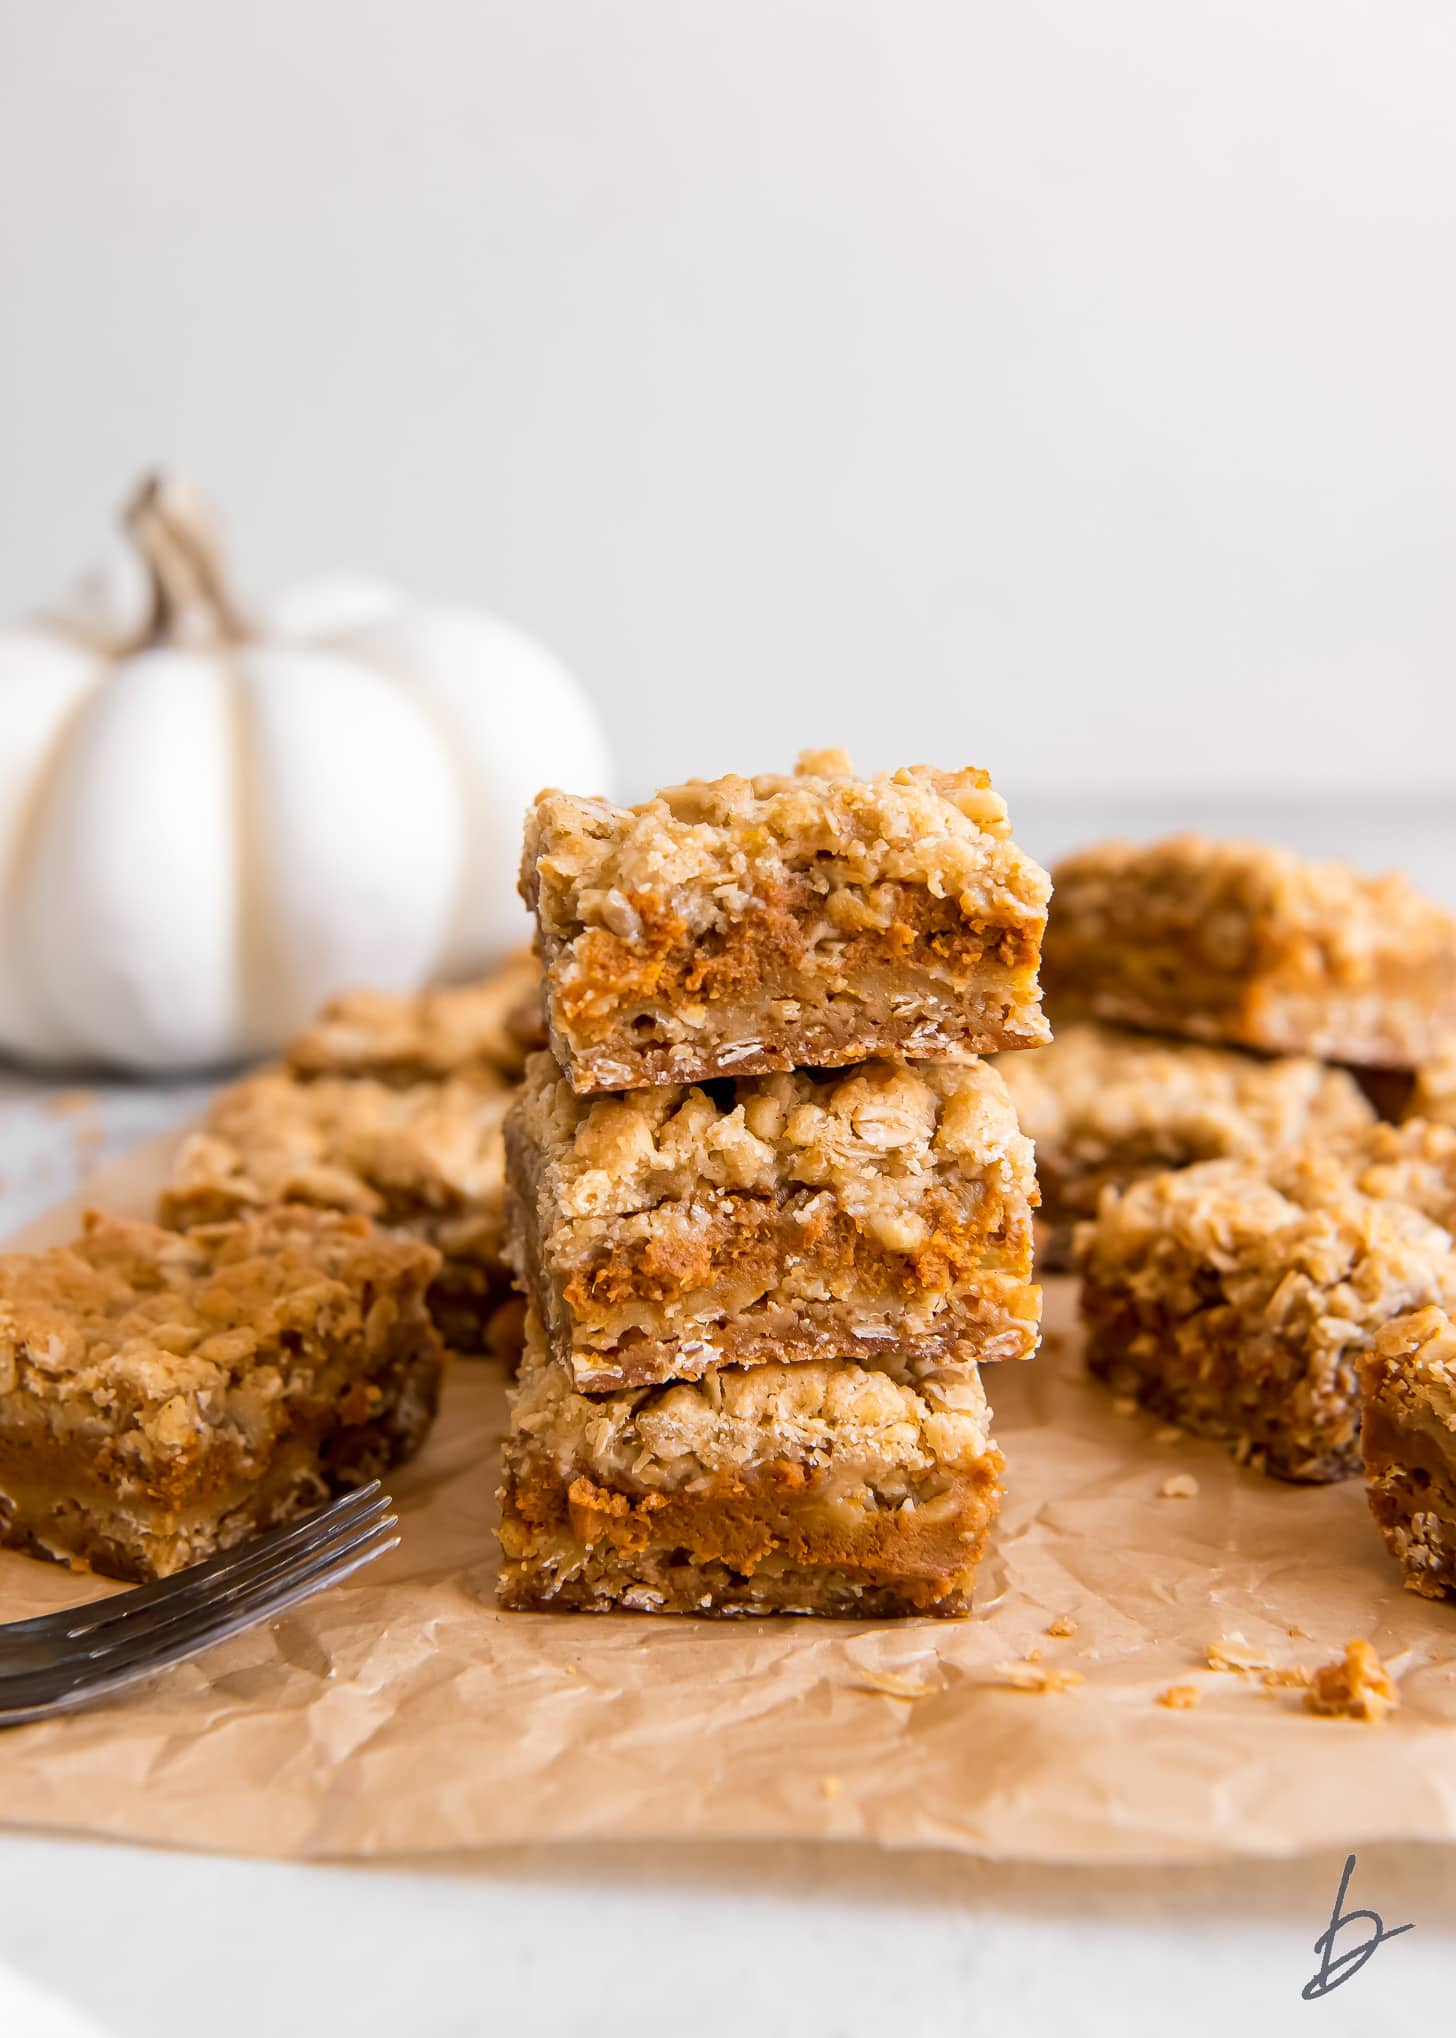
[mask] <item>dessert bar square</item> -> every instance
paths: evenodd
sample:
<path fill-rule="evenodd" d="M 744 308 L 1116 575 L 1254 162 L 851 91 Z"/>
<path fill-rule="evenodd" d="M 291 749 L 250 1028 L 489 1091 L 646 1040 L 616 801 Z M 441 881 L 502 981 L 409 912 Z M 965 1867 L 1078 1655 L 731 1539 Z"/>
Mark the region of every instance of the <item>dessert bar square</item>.
<path fill-rule="evenodd" d="M 869 1617 L 963 1614 L 999 1499 L 1002 1465 L 976 1368 L 960 1364 L 923 1371 L 884 1356 L 727 1368 L 702 1380 L 583 1397 L 548 1352 L 534 1313 L 528 1311 L 526 1347 L 503 1458 L 501 1604 L 518 1609 L 726 1614 L 799 1613 Z"/>
<path fill-rule="evenodd" d="M 0 1541 L 118 1577 L 144 1579 L 174 1573 L 382 1472 L 420 1447 L 435 1412 L 443 1354 L 423 1299 L 438 1262 L 429 1246 L 385 1236 L 362 1219 L 290 1207 L 185 1233 L 91 1215 L 74 1244 L 37 1254 L 0 1256 Z"/>
<path fill-rule="evenodd" d="M 835 1067 L 884 1054 L 900 1059 L 963 1060 L 983 1050 L 1036 1045 L 1048 1039 L 1036 973 L 1049 893 L 1047 875 L 1012 842 L 1003 803 L 982 771 L 914 768 L 860 780 L 841 751 L 802 757 L 796 775 L 690 781 L 630 810 L 553 791 L 540 796 L 527 819 L 521 888 L 537 918 L 551 1044 L 574 1089 L 583 1094 L 806 1066 Z"/>
<path fill-rule="evenodd" d="M 1354 1064 L 1406 1069 L 1434 1056 L 1456 1032 L 1456 920 L 1396 874 L 1368 880 L 1340 864 L 1306 862 L 1281 848 L 1187 835 L 1144 847 L 1108 842 L 1070 857 L 1055 869 L 1056 907 L 1045 946 L 1045 982 L 1058 1015 L 1091 1017 L 1277 1053 L 1307 1054 Z"/>
<path fill-rule="evenodd" d="M 1215 1158 L 1261 1155 L 1313 1136 L 1335 1136 L 1373 1124 L 1374 1111 L 1351 1075 L 1306 1057 L 1262 1058 L 1239 1050 L 1196 1045 L 1086 1022 L 1060 1027 L 1051 1046 L 997 1059 L 1024 1132 L 1033 1140 L 1042 1199 L 1039 1260 L 1044 1267 L 1069 1265 L 1072 1225 L 1095 1214 L 1103 1187 L 1123 1187 L 1150 1174 Z"/>
<path fill-rule="evenodd" d="M 1196 1433 L 1233 1441 L 1237 1455 L 1287 1479 L 1323 1482 L 1358 1469 L 1359 1363 L 1379 1329 L 1395 1315 L 1432 1302 L 1456 1302 L 1456 1269 L 1449 1234 L 1409 1203 L 1363 1194 L 1354 1186 L 1354 1165 L 1313 1150 L 1264 1162 L 1212 1161 L 1105 1192 L 1097 1220 L 1077 1229 L 1089 1368 L 1109 1384 Z"/>
<path fill-rule="evenodd" d="M 1399 1317 L 1380 1330 L 1362 1364 L 1363 1415 L 1362 1450 L 1369 1505 L 1392 1553 L 1403 1568 L 1407 1588 L 1432 1598 L 1456 1592 L 1456 1327 L 1444 1309 L 1433 1306 Z"/>
<path fill-rule="evenodd" d="M 503 1122 L 514 1091 L 504 1078 L 482 1068 L 471 1076 L 393 1087 L 367 1078 L 301 1080 L 285 1071 L 267 1071 L 219 1093 L 199 1130 L 182 1141 L 158 1209 L 164 1224 L 184 1226 L 251 1214 L 283 1202 L 364 1215 L 437 1247 L 443 1263 L 430 1291 L 430 1306 L 445 1340 L 457 1349 L 477 1351 L 489 1342 L 491 1322 L 512 1291 L 505 1247 Z"/>
<path fill-rule="evenodd" d="M 1031 1281 L 1034 1163 L 1000 1078 L 988 1064 L 902 1066 L 878 1061 L 839 1071 L 781 1073 L 583 1099 L 574 1093 L 549 1054 L 534 1055 L 506 1130 L 512 1257 L 542 1316 L 549 1345 L 583 1392 L 702 1375 L 713 1366 L 897 1352 L 904 1357 L 990 1359 L 1029 1357 L 1037 1343 L 1040 1297 Z"/>
<path fill-rule="evenodd" d="M 528 1053 L 545 1042 L 539 966 L 531 952 L 522 950 L 479 982 L 428 989 L 408 996 L 365 990 L 343 994 L 326 1004 L 311 1026 L 288 1043 L 285 1059 L 299 1076 L 366 1076 L 390 1083 L 406 1084 L 465 1073 L 518 1079 Z"/>

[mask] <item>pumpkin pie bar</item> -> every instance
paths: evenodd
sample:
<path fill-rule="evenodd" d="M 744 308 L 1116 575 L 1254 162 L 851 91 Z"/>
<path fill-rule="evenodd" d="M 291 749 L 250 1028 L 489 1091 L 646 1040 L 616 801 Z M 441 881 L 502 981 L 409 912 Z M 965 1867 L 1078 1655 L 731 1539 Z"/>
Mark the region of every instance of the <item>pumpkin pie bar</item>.
<path fill-rule="evenodd" d="M 436 1247 L 442 1262 L 430 1290 L 430 1307 L 443 1336 L 454 1349 L 477 1351 L 492 1344 L 492 1327 L 512 1290 L 505 1249 L 503 1122 L 515 1089 L 483 1064 L 471 1074 L 395 1087 L 373 1079 L 320 1077 L 308 1082 L 286 1071 L 267 1071 L 219 1093 L 199 1130 L 182 1141 L 158 1213 L 167 1225 L 185 1226 L 248 1215 L 288 1202 L 364 1216 Z"/>
<path fill-rule="evenodd" d="M 1034 1163 L 1000 1077 L 985 1061 L 956 1065 L 869 1063 L 838 1071 L 795 1071 L 585 1098 L 576 1095 L 549 1054 L 534 1055 L 506 1128 L 512 1258 L 542 1317 L 548 1343 L 582 1392 L 700 1376 L 713 1366 L 875 1354 L 980 1360 L 1029 1357 L 1037 1344 L 1041 1294 L 1031 1282 Z"/>
<path fill-rule="evenodd" d="M 798 1613 L 868 1617 L 963 1614 L 999 1499 L 1002 1468 L 977 1370 L 972 1364 L 923 1369 L 888 1355 L 727 1368 L 700 1380 L 583 1397 L 550 1354 L 534 1312 L 528 1311 L 526 1354 L 513 1396 L 502 1493 L 500 1602 L 512 1609 L 727 1614 Z"/>
<path fill-rule="evenodd" d="M 1368 1502 L 1389 1548 L 1404 1570 L 1407 1588 L 1434 1599 L 1456 1592 L 1456 1325 L 1444 1309 L 1432 1306 L 1395 1319 L 1380 1330 L 1362 1364 L 1363 1417 L 1362 1450 Z"/>
<path fill-rule="evenodd" d="M 1377 1333 L 1392 1317 L 1434 1303 L 1456 1306 L 1456 1261 L 1449 1234 L 1411 1202 L 1362 1192 L 1357 1158 L 1314 1148 L 1265 1161 L 1214 1160 L 1105 1192 L 1096 1220 L 1077 1229 L 1089 1368 L 1113 1387 L 1196 1433 L 1231 1441 L 1239 1457 L 1288 1480 L 1327 1481 L 1359 1469 L 1359 1368 Z M 1419 1189 L 1417 1164 L 1408 1158 L 1400 1172 L 1403 1186 Z"/>
<path fill-rule="evenodd" d="M 346 993 L 327 1003 L 311 1026 L 291 1041 L 285 1051 L 289 1066 L 300 1076 L 363 1076 L 403 1085 L 465 1073 L 519 1079 L 528 1052 L 544 1043 L 539 965 L 529 950 L 521 950 L 481 981 L 401 995 L 365 990 Z"/>
<path fill-rule="evenodd" d="M 0 1256 L 0 1541 L 71 1564 L 134 1580 L 166 1576 L 374 1476 L 419 1449 L 435 1412 L 443 1354 L 423 1299 L 439 1260 L 429 1246 L 384 1235 L 363 1219 L 286 1207 L 253 1219 L 181 1232 L 89 1215 L 75 1243 L 37 1254 Z"/>
<path fill-rule="evenodd" d="M 1109 842 L 1067 858 L 1055 871 L 1056 906 L 1045 949 L 1045 985 L 1058 1015 L 1083 1016 L 1280 1054 L 1304 1054 L 1357 1065 L 1408 1069 L 1436 1056 L 1456 1034 L 1456 919 L 1396 874 L 1368 880 L 1341 864 L 1307 862 L 1278 847 L 1185 835 L 1148 846 Z"/>
<path fill-rule="evenodd" d="M 998 1058 L 995 1064 L 1009 1091 L 1023 1130 L 1034 1142 L 1041 1201 L 1039 1262 L 1045 1267 L 1069 1264 L 1073 1223 L 1094 1215 L 1104 1186 L 1124 1187 L 1148 1175 L 1210 1159 L 1261 1155 L 1314 1136 L 1336 1136 L 1373 1124 L 1374 1110 L 1351 1075 L 1306 1057 L 1263 1058 L 1236 1049 L 1202 1046 L 1083 1021 L 1059 1028 L 1051 1046 Z"/>
<path fill-rule="evenodd" d="M 520 888 L 537 918 L 551 1045 L 574 1090 L 584 1094 L 800 1067 L 837 1067 L 876 1056 L 961 1062 L 982 1051 L 1038 1045 L 1051 1037 L 1040 1009 L 1038 962 L 1049 889 L 1046 875 L 1012 841 L 1004 804 L 978 769 L 942 772 L 920 767 L 858 779 L 842 751 L 806 753 L 794 775 L 688 782 L 630 809 L 552 791 L 539 796 L 527 819 Z"/>

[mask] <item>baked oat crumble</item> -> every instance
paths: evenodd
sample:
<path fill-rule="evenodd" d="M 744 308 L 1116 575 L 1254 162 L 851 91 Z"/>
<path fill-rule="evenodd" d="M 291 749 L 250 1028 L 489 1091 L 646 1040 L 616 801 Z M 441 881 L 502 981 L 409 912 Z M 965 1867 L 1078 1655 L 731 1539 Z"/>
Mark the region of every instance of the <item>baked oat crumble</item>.
<path fill-rule="evenodd" d="M 914 768 L 860 779 L 841 752 L 806 753 L 793 776 L 727 777 L 672 787 L 633 809 L 547 791 L 528 815 L 520 887 L 537 919 L 552 1047 L 573 1088 L 584 1094 L 780 1069 L 841 1066 L 885 1053 L 906 1059 L 959 1060 L 984 1050 L 1045 1042 L 1036 970 L 1050 887 L 1044 872 L 1014 846 L 1002 803 L 983 772 Z"/>
<path fill-rule="evenodd" d="M 1208 1041 L 1385 1068 L 1411 1068 L 1439 1054 L 1456 1033 L 1456 919 L 1397 874 L 1369 879 L 1338 863 L 1308 862 L 1281 848 L 1189 834 L 1146 846 L 1107 841 L 1063 860 L 1054 873 L 1058 906 L 1045 945 L 1045 983 L 1059 1010 Z"/>
<path fill-rule="evenodd" d="M 538 1299 L 552 1348 L 584 1392 L 701 1375 L 718 1364 L 840 1356 L 883 1349 L 979 1360 L 1028 1357 L 1036 1344 L 1040 1295 L 1031 1282 L 1034 1164 L 999 1077 L 988 1064 L 907 1067 L 881 1061 L 833 1072 L 800 1071 L 592 1098 L 576 1096 L 549 1055 L 535 1055 L 506 1129 L 511 1249 L 519 1277 Z"/>
<path fill-rule="evenodd" d="M 377 1473 L 419 1448 L 434 1413 L 443 1357 L 423 1300 L 439 1258 L 428 1246 L 387 1236 L 362 1219 L 285 1206 L 248 1219 L 180 1232 L 90 1214 L 75 1243 L 44 1252 L 0 1257 L 0 1541 L 130 1579 L 168 1575 Z"/>

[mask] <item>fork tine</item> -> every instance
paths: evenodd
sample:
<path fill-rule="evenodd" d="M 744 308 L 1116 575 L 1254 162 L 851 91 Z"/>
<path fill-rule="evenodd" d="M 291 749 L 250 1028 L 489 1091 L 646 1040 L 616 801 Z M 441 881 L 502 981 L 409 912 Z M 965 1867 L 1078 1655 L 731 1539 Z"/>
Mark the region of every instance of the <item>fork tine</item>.
<path fill-rule="evenodd" d="M 47 1676 L 34 1679 L 35 1688 L 16 1692 L 0 1702 L 0 1728 L 78 1707 L 147 1678 L 265 1620 L 271 1619 L 325 1588 L 337 1584 L 399 1544 L 397 1534 L 369 1540 L 275 1592 L 269 1599 L 246 1611 L 234 1609 L 211 1622 L 174 1634 L 168 1646 L 124 1663 L 108 1657 L 103 1670 L 74 1668 L 70 1677 Z"/>
<path fill-rule="evenodd" d="M 55 1661 L 101 1661 L 118 1650 L 131 1649 L 210 1608 L 265 1591 L 270 1585 L 285 1580 L 306 1562 L 315 1563 L 395 1520 L 388 1497 L 380 1495 L 366 1508 L 317 1525 L 313 1538 L 288 1547 L 257 1548 L 249 1560 L 218 1579 L 182 1583 L 172 1595 L 160 1597 L 135 1613 L 54 1644 Z M 6 1685 L 4 1635 L 0 1632 L 0 1693 Z"/>
<path fill-rule="evenodd" d="M 237 1600 L 198 1609 L 190 1620 L 176 1624 L 164 1634 L 141 1637 L 133 1647 L 115 1650 L 100 1659 L 69 1658 L 0 1684 L 0 1722 L 16 1711 L 50 1707 L 71 1692 L 90 1693 L 114 1687 L 189 1656 L 234 1633 L 263 1622 L 395 1546 L 399 1540 L 392 1520 L 348 1540 L 322 1557 Z"/>
<path fill-rule="evenodd" d="M 69 1609 L 0 1626 L 0 1649 L 14 1640 L 41 1639 L 72 1640 L 121 1620 L 128 1620 L 157 1602 L 171 1602 L 179 1592 L 222 1579 L 251 1564 L 260 1552 L 308 1543 L 331 1522 L 351 1518 L 376 1503 L 391 1504 L 376 1479 L 261 1535 L 165 1578 Z"/>

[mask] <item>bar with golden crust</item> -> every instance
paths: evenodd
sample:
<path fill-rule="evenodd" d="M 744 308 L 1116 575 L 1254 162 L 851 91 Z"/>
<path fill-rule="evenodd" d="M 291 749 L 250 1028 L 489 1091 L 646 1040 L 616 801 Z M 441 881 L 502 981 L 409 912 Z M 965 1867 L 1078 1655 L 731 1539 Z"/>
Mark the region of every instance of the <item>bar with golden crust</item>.
<path fill-rule="evenodd" d="M 593 1392 L 673 1378 L 694 1380 L 716 1365 L 898 1353 L 904 1358 L 991 1360 L 1030 1357 L 1037 1342 L 1041 1298 L 1031 1279 L 1035 1167 L 999 1074 L 985 1061 L 956 1065 L 869 1063 L 838 1071 L 798 1071 L 588 1098 L 576 1096 L 549 1054 L 534 1055 L 506 1128 L 511 1249 L 520 1279 L 535 1299 L 550 1347 L 578 1389 Z"/>
<path fill-rule="evenodd" d="M 0 1256 L 0 1541 L 81 1568 L 137 1580 L 168 1576 L 384 1471 L 418 1450 L 435 1414 L 444 1355 L 424 1301 L 439 1258 L 430 1246 L 381 1233 L 365 1219 L 285 1206 L 246 1220 L 181 1232 L 92 1216 L 74 1243 L 40 1253 Z"/>
<path fill-rule="evenodd" d="M 1227 1440 L 1241 1459 L 1289 1480 L 1316 1482 L 1346 1477 L 1359 1469 L 1360 1363 L 1378 1332 L 1392 1317 L 1433 1303 L 1456 1304 L 1456 1264 L 1448 1233 L 1408 1200 L 1361 1192 L 1358 1140 L 1354 1156 L 1317 1149 L 1269 1162 L 1211 1161 L 1105 1193 L 1096 1220 L 1078 1228 L 1076 1247 L 1089 1368 L 1112 1387 L 1197 1434 Z M 1418 1162 L 1410 1153 L 1386 1164 L 1386 1186 L 1421 1192 Z M 1383 1170 L 1364 1170 L 1374 1186 Z"/>
<path fill-rule="evenodd" d="M 1397 873 L 1369 879 L 1340 863 L 1306 861 L 1281 848 L 1189 834 L 1146 846 L 1109 841 L 1068 857 L 1055 869 L 1056 906 L 1045 945 L 1045 984 L 1059 1018 L 1085 1016 L 1200 1040 L 1386 1069 L 1414 1069 L 1456 1038 L 1456 919 Z"/>
<path fill-rule="evenodd" d="M 873 1618 L 963 1614 L 1000 1497 L 1001 1467 L 977 1370 L 961 1363 L 922 1369 L 885 1356 L 732 1367 L 702 1379 L 584 1397 L 548 1351 L 538 1322 L 528 1310 L 526 1352 L 513 1397 L 502 1493 L 500 1602 L 517 1610 L 741 1615 L 791 1613 Z"/>
<path fill-rule="evenodd" d="M 688 782 L 631 809 L 551 791 L 540 796 L 527 818 L 520 888 L 537 920 L 551 1046 L 571 1086 L 581 1095 L 803 1067 L 837 1067 L 883 1055 L 898 1059 L 963 1061 L 984 1051 L 1041 1044 L 1050 1037 L 1040 1006 L 1038 966 L 1049 892 L 1047 875 L 1012 841 L 1004 805 L 981 770 L 910 769 L 859 779 L 842 751 L 806 753 L 794 775 Z"/>

